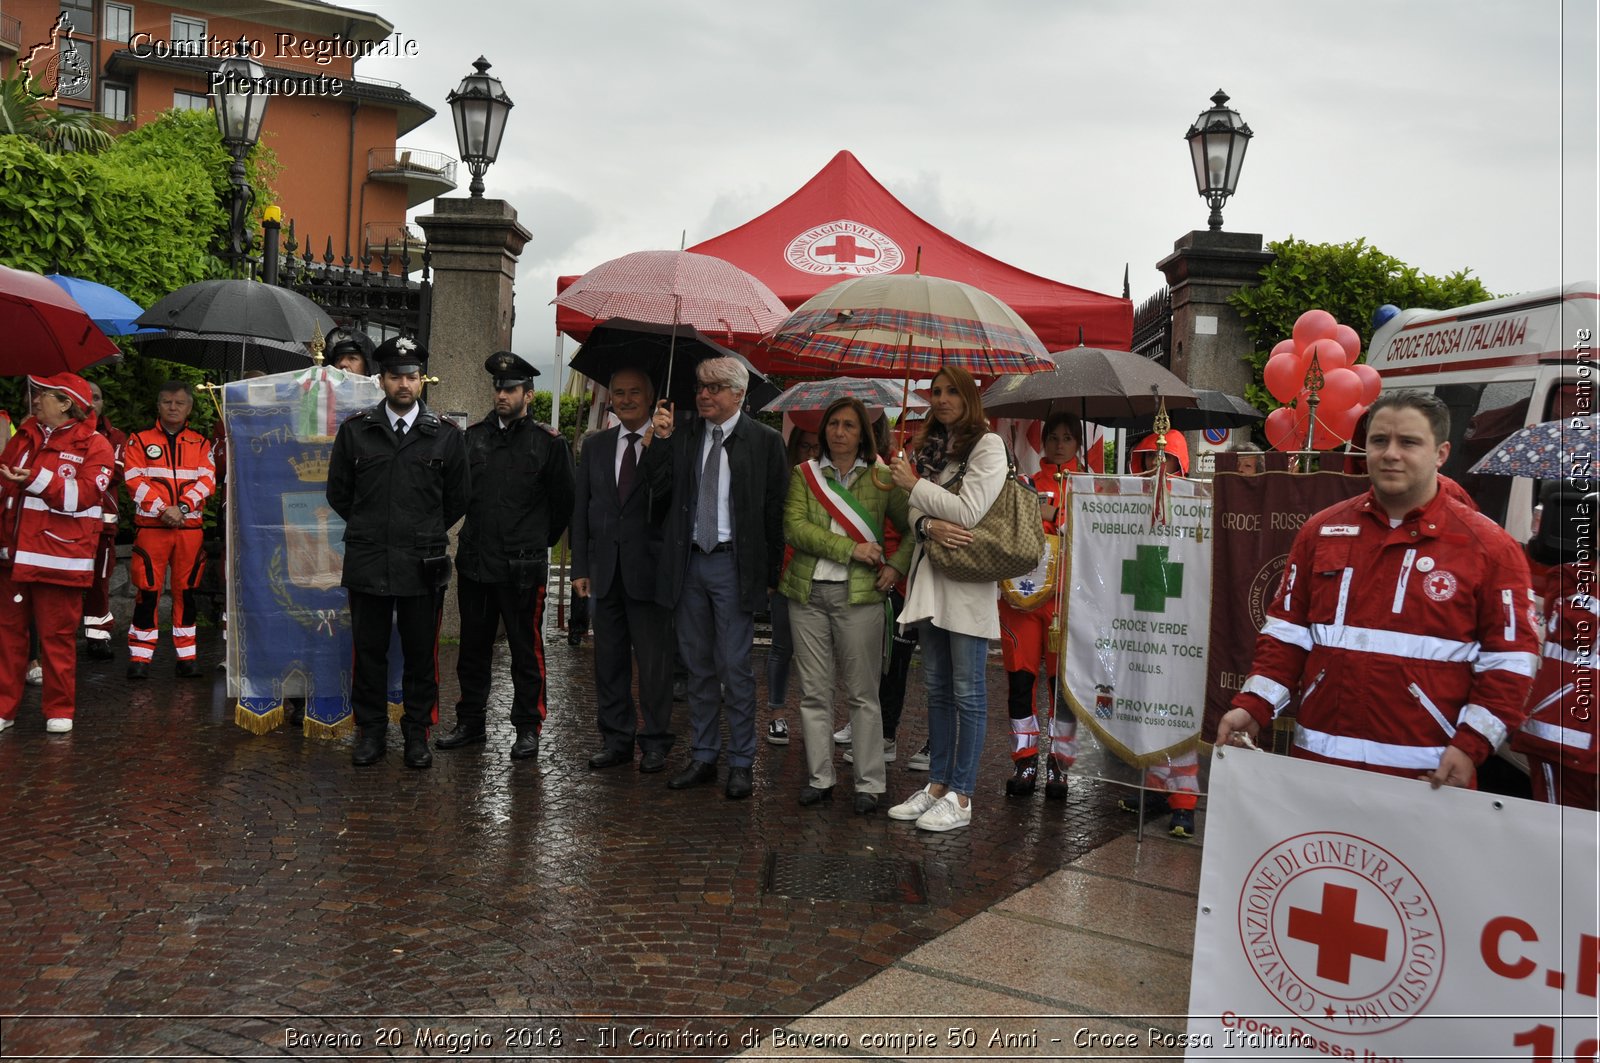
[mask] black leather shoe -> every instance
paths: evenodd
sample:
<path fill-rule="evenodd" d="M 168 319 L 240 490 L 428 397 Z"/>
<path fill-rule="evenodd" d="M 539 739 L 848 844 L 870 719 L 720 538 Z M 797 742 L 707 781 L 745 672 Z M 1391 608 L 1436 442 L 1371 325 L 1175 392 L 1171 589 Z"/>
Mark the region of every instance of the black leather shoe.
<path fill-rule="evenodd" d="M 149 665 L 144 662 L 137 661 L 129 663 L 126 674 L 126 678 L 130 680 L 147 680 L 149 677 Z"/>
<path fill-rule="evenodd" d="M 631 752 L 626 752 L 616 749 L 607 749 L 590 757 L 588 761 L 588 767 L 593 770 L 599 770 L 631 762 L 632 758 Z"/>
<path fill-rule="evenodd" d="M 200 670 L 196 662 L 189 660 L 181 660 L 176 663 L 174 675 L 178 678 L 196 678 L 200 677 Z"/>
<path fill-rule="evenodd" d="M 583 631 L 573 628 L 569 630 L 567 638 L 568 645 L 572 647 L 581 647 Z"/>
<path fill-rule="evenodd" d="M 510 750 L 510 757 L 515 760 L 529 759 L 537 757 L 539 750 L 539 733 L 537 729 L 531 727 L 518 729 L 517 738 Z"/>
<path fill-rule="evenodd" d="M 301 727 L 304 721 L 305 699 L 301 697 L 290 697 L 285 699 L 284 706 L 284 723 L 290 727 Z"/>
<path fill-rule="evenodd" d="M 386 732 L 378 730 L 366 730 L 358 733 L 352 755 L 352 764 L 357 767 L 371 766 L 382 760 L 385 754 L 386 740 Z"/>
<path fill-rule="evenodd" d="M 808 807 L 822 803 L 831 802 L 833 787 L 820 788 L 806 784 L 799 795 L 798 802 L 802 807 Z"/>
<path fill-rule="evenodd" d="M 641 757 L 638 770 L 642 773 L 658 773 L 664 770 L 666 766 L 666 756 L 664 752 L 657 750 L 646 750 Z"/>
<path fill-rule="evenodd" d="M 433 758 L 424 733 L 415 735 L 407 735 L 404 744 L 404 763 L 407 768 L 418 769 L 426 769 L 432 766 Z"/>
<path fill-rule="evenodd" d="M 667 784 L 669 789 L 680 790 L 715 782 L 717 771 L 714 762 L 693 761 L 687 768 L 672 778 Z"/>
<path fill-rule="evenodd" d="M 753 789 L 752 769 L 748 767 L 730 767 L 725 788 L 725 796 L 730 799 L 743 799 L 751 796 Z"/>
<path fill-rule="evenodd" d="M 435 742 L 435 749 L 448 750 L 475 744 L 482 744 L 486 742 L 486 727 L 483 721 L 469 722 L 458 719 L 452 730 L 440 736 Z"/>
<path fill-rule="evenodd" d="M 114 659 L 114 652 L 110 639 L 104 639 L 90 638 L 85 640 L 85 654 L 88 659 L 99 661 L 108 661 Z"/>
<path fill-rule="evenodd" d="M 879 799 L 878 794 L 866 793 L 856 793 L 853 804 L 853 812 L 857 815 L 869 815 L 878 809 Z"/>

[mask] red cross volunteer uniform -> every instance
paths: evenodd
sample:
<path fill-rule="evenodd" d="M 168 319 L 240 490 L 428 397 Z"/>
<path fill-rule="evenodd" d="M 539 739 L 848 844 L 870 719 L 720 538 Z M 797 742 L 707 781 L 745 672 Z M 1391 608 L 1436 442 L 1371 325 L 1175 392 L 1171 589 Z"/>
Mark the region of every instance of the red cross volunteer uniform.
<path fill-rule="evenodd" d="M 128 635 L 130 674 L 150 663 L 158 638 L 157 607 L 169 568 L 172 574 L 172 633 L 180 674 L 193 674 L 196 653 L 194 592 L 203 572 L 202 532 L 205 504 L 215 490 L 215 472 L 210 443 L 203 435 L 186 427 L 171 436 L 159 424 L 129 436 L 124 448 L 124 480 L 132 500 L 137 531 L 131 563 L 131 579 L 138 593 Z M 168 526 L 160 516 L 167 507 L 178 507 L 184 515 L 180 526 Z"/>

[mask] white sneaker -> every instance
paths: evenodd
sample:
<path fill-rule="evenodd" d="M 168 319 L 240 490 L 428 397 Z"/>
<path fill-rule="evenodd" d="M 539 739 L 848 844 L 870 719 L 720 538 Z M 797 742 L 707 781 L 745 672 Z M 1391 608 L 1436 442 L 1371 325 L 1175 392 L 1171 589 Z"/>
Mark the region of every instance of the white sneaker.
<path fill-rule="evenodd" d="M 852 725 L 848 721 L 843 728 L 833 734 L 833 740 L 835 744 L 844 745 L 850 744 L 852 740 Z"/>
<path fill-rule="evenodd" d="M 940 799 L 932 796 L 927 786 L 909 796 L 907 800 L 890 808 L 887 813 L 890 818 L 904 821 L 919 820 L 922 815 L 939 803 Z"/>
<path fill-rule="evenodd" d="M 0 732 L 13 726 L 16 722 L 12 719 L 0 718 Z"/>
<path fill-rule="evenodd" d="M 41 686 L 43 680 L 42 665 L 35 664 L 28 669 L 25 675 L 25 681 L 27 685 L 34 686 Z"/>
<path fill-rule="evenodd" d="M 963 807 L 954 791 L 948 791 L 943 797 L 915 821 L 918 828 L 934 832 L 943 832 L 967 826 L 971 823 L 971 803 Z"/>
<path fill-rule="evenodd" d="M 70 732 L 73 728 L 73 720 L 69 718 L 51 718 L 46 721 L 46 731 L 50 733 L 65 733 Z"/>
<path fill-rule="evenodd" d="M 894 740 L 887 740 L 884 744 L 884 754 L 883 758 L 886 763 L 893 762 L 897 759 L 897 742 Z"/>
<path fill-rule="evenodd" d="M 884 752 L 883 759 L 885 763 L 893 762 L 896 758 L 896 744 L 893 740 L 884 742 Z M 853 764 L 853 749 L 847 747 L 843 753 L 843 759 L 845 763 Z"/>
<path fill-rule="evenodd" d="M 925 772 L 930 770 L 930 752 L 926 742 L 922 748 L 910 757 L 907 764 L 908 770 L 914 771 Z"/>

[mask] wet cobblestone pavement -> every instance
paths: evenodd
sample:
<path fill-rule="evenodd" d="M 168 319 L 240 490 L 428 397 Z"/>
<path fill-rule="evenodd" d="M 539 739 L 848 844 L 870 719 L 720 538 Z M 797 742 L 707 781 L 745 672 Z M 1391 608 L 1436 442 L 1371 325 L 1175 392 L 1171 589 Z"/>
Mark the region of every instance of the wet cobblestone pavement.
<path fill-rule="evenodd" d="M 590 642 L 575 650 L 555 631 L 548 636 L 550 711 L 538 760 L 512 763 L 504 648 L 500 647 L 489 745 L 438 753 L 430 771 L 402 767 L 397 726 L 384 764 L 359 771 L 349 765 L 350 739 L 319 741 L 285 729 L 258 738 L 236 727 L 223 701 L 215 631 L 201 631 L 205 680 L 175 680 L 165 642 L 148 683 L 125 683 L 122 644 L 115 663 L 81 662 L 76 730 L 65 736 L 45 735 L 35 687 L 0 743 L 0 1051 L 0 1056 L 227 1058 L 442 1055 L 474 1030 L 492 1038 L 472 1056 L 718 1056 L 719 1035 L 743 1028 L 733 1017 L 798 1015 L 858 984 L 903 955 L 1130 828 L 1109 785 L 1080 779 L 1065 803 L 1004 797 L 1009 765 L 1004 674 L 991 656 L 989 727 L 972 827 L 940 836 L 850 808 L 847 765 L 833 803 L 805 810 L 795 802 L 804 780 L 803 746 L 760 746 L 753 800 L 727 801 L 718 785 L 671 793 L 664 783 L 683 763 L 682 738 L 665 774 L 644 775 L 627 766 L 591 773 L 585 760 L 600 747 L 594 726 Z M 925 874 L 926 903 L 790 898 L 762 890 L 768 855 L 910 861 Z M 888 795 L 892 804 L 927 780 L 904 763 L 926 736 L 919 673 L 914 667 Z M 710 1044 L 604 1047 L 613 1018 L 647 1030 L 701 1032 Z M 453 723 L 454 650 L 441 651 L 443 724 Z M 418 1047 L 419 1029 L 459 1038 Z M 685 735 L 687 707 L 677 703 L 673 726 Z"/>

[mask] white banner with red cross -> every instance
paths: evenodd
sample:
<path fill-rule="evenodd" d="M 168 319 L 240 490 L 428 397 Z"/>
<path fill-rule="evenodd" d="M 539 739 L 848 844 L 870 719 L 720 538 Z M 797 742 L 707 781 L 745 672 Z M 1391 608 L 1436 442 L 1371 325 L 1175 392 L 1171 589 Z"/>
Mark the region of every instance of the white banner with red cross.
<path fill-rule="evenodd" d="M 1197 738 L 1204 708 L 1211 588 L 1211 484 L 1176 478 L 1166 481 L 1169 497 L 1162 509 L 1163 521 L 1152 526 L 1154 481 L 1146 478 L 1074 475 L 1066 505 L 1070 520 L 1065 622 L 1060 664 L 1064 699 L 1077 717 L 1118 757 L 1137 766 L 1161 764 L 1191 748 Z"/>
<path fill-rule="evenodd" d="M 1190 1058 L 1402 1060 L 1594 1060 L 1600 1035 L 1596 993 L 1600 978 L 1600 909 L 1596 881 L 1600 818 L 1591 812 L 1459 789 L 1433 790 L 1424 782 L 1234 748 L 1213 758 L 1191 984 L 1188 1054 Z"/>

